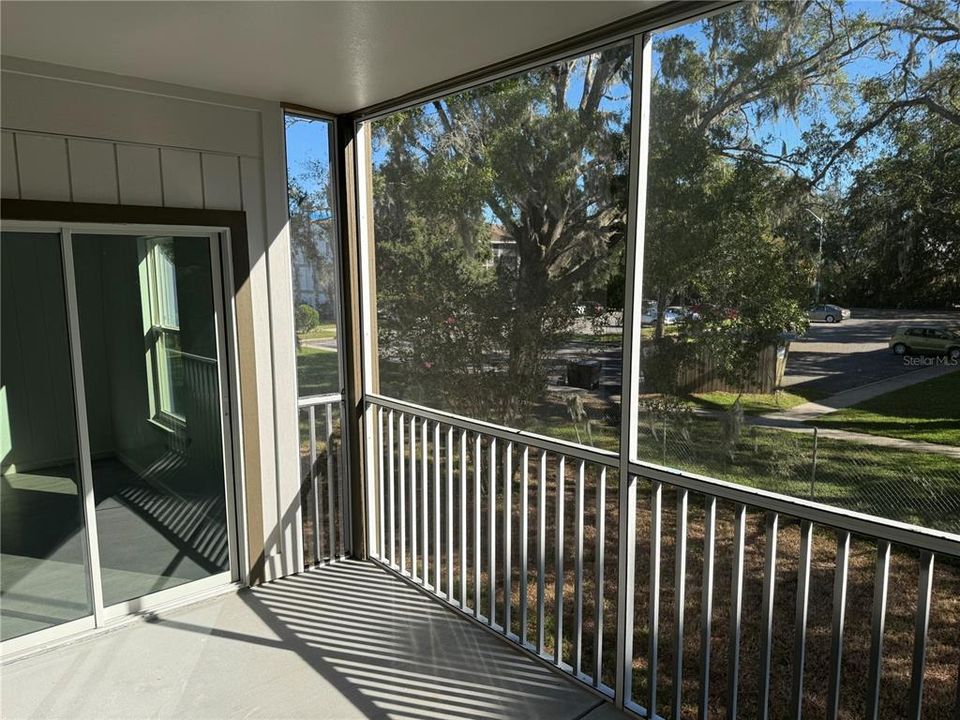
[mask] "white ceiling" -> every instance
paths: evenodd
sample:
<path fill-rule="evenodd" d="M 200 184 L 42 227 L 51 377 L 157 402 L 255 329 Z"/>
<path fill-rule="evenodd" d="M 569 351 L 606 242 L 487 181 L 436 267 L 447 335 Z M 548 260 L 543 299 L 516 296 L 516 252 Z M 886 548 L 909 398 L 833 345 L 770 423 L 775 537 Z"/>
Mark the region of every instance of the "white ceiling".
<path fill-rule="evenodd" d="M 231 93 L 294 103 L 338 113 L 359 109 L 583 32 L 659 4 L 654 0 L 589 1 L 441 2 L 372 1 L 366 2 L 26 2 L 5 0 L 0 4 L 1 50 L 7 55 Z"/>

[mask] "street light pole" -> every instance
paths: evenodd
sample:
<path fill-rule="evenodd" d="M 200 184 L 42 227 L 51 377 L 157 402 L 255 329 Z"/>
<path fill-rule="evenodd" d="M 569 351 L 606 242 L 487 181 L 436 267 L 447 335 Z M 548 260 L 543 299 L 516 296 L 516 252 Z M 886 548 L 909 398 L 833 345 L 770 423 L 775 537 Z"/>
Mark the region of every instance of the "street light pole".
<path fill-rule="evenodd" d="M 815 305 L 819 305 L 821 288 L 820 277 L 821 270 L 824 235 L 824 218 L 818 215 L 808 208 L 804 208 L 819 224 L 819 235 L 815 282 Z"/>

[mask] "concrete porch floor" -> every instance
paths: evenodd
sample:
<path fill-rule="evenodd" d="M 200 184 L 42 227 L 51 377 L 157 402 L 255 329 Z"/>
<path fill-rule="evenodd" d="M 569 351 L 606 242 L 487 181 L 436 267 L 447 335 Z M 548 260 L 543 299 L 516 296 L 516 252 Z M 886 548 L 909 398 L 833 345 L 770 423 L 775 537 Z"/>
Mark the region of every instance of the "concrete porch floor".
<path fill-rule="evenodd" d="M 373 564 L 349 560 L 251 590 L 227 594 L 174 610 L 148 616 L 138 622 L 6 664 L 0 671 L 0 712 L 4 718 L 311 718 L 344 720 L 355 718 L 548 718 L 554 720 L 611 720 L 623 716 L 610 705 L 415 590 Z"/>

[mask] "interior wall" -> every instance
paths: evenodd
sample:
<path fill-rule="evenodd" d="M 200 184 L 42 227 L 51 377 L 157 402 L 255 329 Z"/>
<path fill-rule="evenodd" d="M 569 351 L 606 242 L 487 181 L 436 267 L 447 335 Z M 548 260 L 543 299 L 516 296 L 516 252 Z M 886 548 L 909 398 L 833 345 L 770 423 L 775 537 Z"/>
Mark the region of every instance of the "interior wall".
<path fill-rule="evenodd" d="M 5 198 L 244 211 L 247 215 L 250 273 L 248 284 L 252 300 L 257 396 L 260 496 L 246 505 L 262 513 L 263 534 L 250 537 L 245 569 L 260 564 L 267 580 L 297 571 L 303 566 L 300 541 L 299 480 L 294 339 L 287 221 L 282 108 L 276 103 L 17 59 L 3 56 L 0 127 L 0 195 Z M 241 477 L 252 469 L 241 467 Z"/>
<path fill-rule="evenodd" d="M 36 242 L 12 238 L 4 247 L 2 264 L 0 310 L 4 336 L 0 349 L 0 368 L 2 381 L 0 409 L 0 425 L 3 429 L 0 445 L 0 465 L 4 471 L 26 471 L 74 462 L 76 455 L 76 440 L 73 422 L 73 398 L 65 330 L 66 317 L 60 273 L 59 246 L 48 237 Z M 102 433 L 96 432 L 98 439 L 102 440 Z"/>

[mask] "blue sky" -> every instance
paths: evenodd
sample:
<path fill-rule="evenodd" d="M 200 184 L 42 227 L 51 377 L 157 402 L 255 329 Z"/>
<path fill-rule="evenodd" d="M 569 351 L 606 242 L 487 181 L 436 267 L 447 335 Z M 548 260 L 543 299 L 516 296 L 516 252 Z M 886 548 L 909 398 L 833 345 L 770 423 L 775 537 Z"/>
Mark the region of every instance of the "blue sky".
<path fill-rule="evenodd" d="M 286 133 L 287 172 L 289 177 L 297 179 L 302 186 L 309 191 L 314 192 L 320 189 L 315 179 L 309 172 L 311 161 L 318 160 L 329 168 L 330 158 L 330 122 L 321 119 L 307 118 L 297 116 L 294 122 L 287 122 Z"/>

